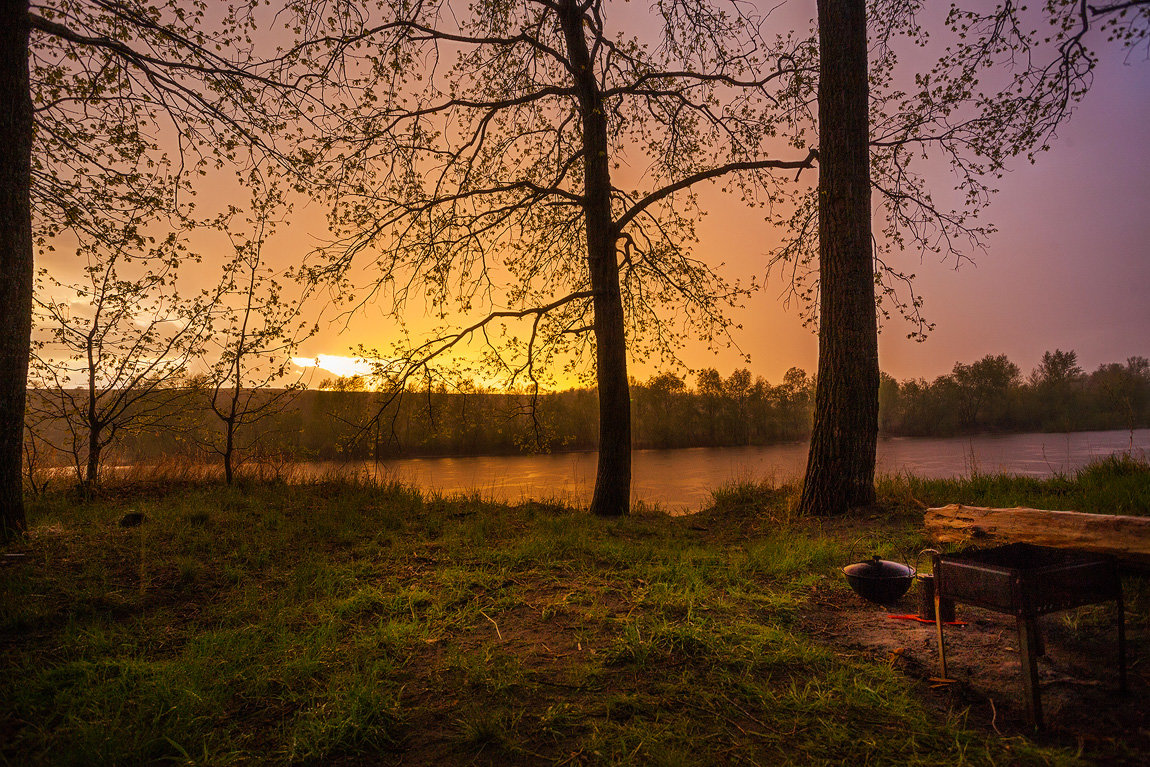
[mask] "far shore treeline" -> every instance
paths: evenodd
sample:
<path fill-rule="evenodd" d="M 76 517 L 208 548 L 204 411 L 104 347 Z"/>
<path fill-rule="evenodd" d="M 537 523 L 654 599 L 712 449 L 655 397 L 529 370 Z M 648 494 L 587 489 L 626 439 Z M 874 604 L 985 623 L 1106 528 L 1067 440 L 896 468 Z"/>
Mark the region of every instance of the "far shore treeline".
<path fill-rule="evenodd" d="M 319 389 L 297 391 L 278 411 L 249 428 L 237 445 L 241 458 L 256 460 L 351 460 L 410 456 L 499 454 L 595 449 L 597 397 L 592 388 L 538 394 L 495 392 L 474 388 L 395 392 L 372 391 L 362 378 L 324 380 Z M 1046 352 L 1041 363 L 1027 377 L 1004 355 L 990 355 L 969 364 L 956 363 L 951 373 L 933 379 L 898 380 L 883 374 L 880 392 L 880 431 L 887 436 L 952 436 L 989 432 L 1062 431 L 1141 428 L 1150 426 L 1150 362 L 1144 356 L 1102 365 L 1089 374 L 1079 366 L 1075 352 Z M 713 369 L 703 369 L 690 379 L 668 372 L 643 382 L 632 381 L 634 447 L 651 448 L 756 445 L 805 439 L 811 429 L 814 381 L 805 371 L 793 367 L 776 386 L 742 368 L 725 377 Z M 123 434 L 103 462 L 151 461 L 174 456 L 199 461 L 214 460 L 209 447 L 218 436 L 219 420 L 212 418 L 205 392 L 192 387 L 173 387 L 155 392 L 144 406 L 151 412 Z M 60 419 L 45 418 L 28 426 L 29 463 L 40 466 L 83 464 L 83 446 L 72 448 L 69 425 Z M 30 391 L 32 399 L 54 396 L 49 390 Z"/>

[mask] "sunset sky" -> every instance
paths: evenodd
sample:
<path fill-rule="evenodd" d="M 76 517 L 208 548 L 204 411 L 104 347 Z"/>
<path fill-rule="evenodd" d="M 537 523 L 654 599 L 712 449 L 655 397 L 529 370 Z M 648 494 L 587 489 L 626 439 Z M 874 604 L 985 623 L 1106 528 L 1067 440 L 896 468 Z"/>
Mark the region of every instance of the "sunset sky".
<path fill-rule="evenodd" d="M 956 264 L 929 256 L 920 263 L 916 254 L 905 253 L 901 264 L 918 275 L 917 286 L 926 299 L 925 314 L 937 326 L 924 343 L 906 340 L 907 324 L 892 319 L 880 337 L 881 369 L 897 378 L 932 377 L 948 372 L 956 361 L 969 362 L 989 353 L 1006 354 L 1027 373 L 1048 349 L 1074 349 L 1086 370 L 1135 355 L 1150 356 L 1150 63 L 1140 59 L 1122 61 L 1111 58 L 1099 65 L 1092 91 L 1049 151 L 1034 166 L 1016 160 L 985 218 L 999 228 L 983 253 L 973 253 L 974 263 Z M 734 337 L 751 359 L 750 370 L 776 384 L 792 364 L 814 373 L 817 359 L 817 337 L 802 324 L 795 307 L 784 308 L 779 299 L 785 285 L 776 277 L 734 317 L 744 326 Z M 700 255 L 726 263 L 731 276 L 763 276 L 774 234 L 760 213 L 722 204 L 724 197 L 715 195 L 716 204 L 701 227 Z M 346 355 L 357 343 L 381 343 L 390 320 L 380 308 L 368 308 L 346 327 L 334 326 L 307 344 L 302 354 Z M 744 362 L 734 350 L 709 351 L 700 344 L 683 355 L 692 368 L 714 367 L 726 375 Z M 656 371 L 648 365 L 632 363 L 630 373 L 641 381 Z"/>
<path fill-rule="evenodd" d="M 924 343 L 907 340 L 908 325 L 896 318 L 888 322 L 880 338 L 881 369 L 897 378 L 933 377 L 949 371 L 956 361 L 971 361 L 987 354 L 1006 354 L 1027 373 L 1048 349 L 1075 349 L 1085 370 L 1135 355 L 1150 356 L 1150 119 L 1150 65 L 1143 50 L 1125 60 L 1113 49 L 1105 49 L 1090 93 L 1072 119 L 1061 129 L 1052 149 L 1032 167 L 1023 160 L 1014 161 L 984 219 L 999 227 L 983 252 L 970 254 L 975 262 L 960 264 L 906 252 L 896 267 L 917 274 L 917 288 L 926 300 L 924 315 L 937 326 Z M 803 326 L 796 306 L 783 306 L 784 282 L 772 274 L 763 289 L 732 317 L 743 326 L 733 340 L 750 357 L 749 370 L 776 384 L 792 365 L 815 372 L 818 342 L 813 329 Z M 700 226 L 697 255 L 713 264 L 725 263 L 724 276 L 764 281 L 768 254 L 779 236 L 760 210 L 748 211 L 718 193 L 704 193 L 708 214 Z M 344 359 L 359 345 L 385 347 L 393 338 L 394 323 L 384 304 L 368 305 L 352 316 L 327 325 L 298 351 L 301 358 L 321 357 L 320 368 L 335 373 L 353 372 Z M 300 201 L 288 225 L 267 246 L 279 266 L 298 264 L 326 235 L 321 207 Z M 690 368 L 716 367 L 724 376 L 746 363 L 735 350 L 710 351 L 701 344 L 689 344 L 681 355 Z M 638 22 L 646 12 L 647 2 L 613 5 L 621 27 Z M 642 381 L 658 371 L 649 363 L 631 362 L 630 375 Z M 797 19 L 813 13 L 813 2 L 797 2 L 782 11 Z M 48 266 L 64 271 L 77 268 L 62 252 Z M 415 328 L 428 325 L 415 306 L 407 319 Z M 947 178 L 939 178 L 936 188 L 954 186 Z M 459 323 L 480 317 L 480 308 Z"/>

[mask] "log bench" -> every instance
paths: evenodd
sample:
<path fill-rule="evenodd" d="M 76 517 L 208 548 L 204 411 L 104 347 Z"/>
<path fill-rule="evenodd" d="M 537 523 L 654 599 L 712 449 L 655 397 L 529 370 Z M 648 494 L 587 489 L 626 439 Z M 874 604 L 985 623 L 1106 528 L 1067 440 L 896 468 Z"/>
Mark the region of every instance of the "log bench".
<path fill-rule="evenodd" d="M 951 504 L 946 506 L 927 509 L 924 520 L 927 533 L 935 543 L 983 547 L 1012 543 L 1022 543 L 1103 554 L 1113 557 L 1123 570 L 1150 574 L 1150 517 L 1093 514 L 1070 511 L 1055 511 L 1027 508 L 992 508 Z"/>

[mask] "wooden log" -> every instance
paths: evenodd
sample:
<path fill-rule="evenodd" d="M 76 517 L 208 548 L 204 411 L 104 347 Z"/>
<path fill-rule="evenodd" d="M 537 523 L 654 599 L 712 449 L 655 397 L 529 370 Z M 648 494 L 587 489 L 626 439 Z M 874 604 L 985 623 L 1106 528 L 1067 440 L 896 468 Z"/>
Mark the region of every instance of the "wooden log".
<path fill-rule="evenodd" d="M 989 508 L 952 504 L 928 509 L 925 514 L 925 526 L 930 537 L 937 543 L 951 543 L 986 546 L 1018 542 L 1108 554 L 1121 563 L 1143 571 L 1150 571 L 1150 518 L 1022 508 Z"/>

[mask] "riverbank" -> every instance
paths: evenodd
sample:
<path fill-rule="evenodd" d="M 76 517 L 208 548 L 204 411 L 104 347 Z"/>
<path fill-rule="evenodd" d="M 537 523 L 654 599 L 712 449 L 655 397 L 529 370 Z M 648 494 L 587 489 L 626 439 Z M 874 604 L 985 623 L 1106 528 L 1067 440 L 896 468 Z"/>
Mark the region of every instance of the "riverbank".
<path fill-rule="evenodd" d="M 540 499 L 575 506 L 588 505 L 593 489 L 597 456 L 596 452 L 392 460 L 388 461 L 302 462 L 287 461 L 243 464 L 239 472 L 254 480 L 308 483 L 335 478 L 389 482 L 399 482 L 432 494 L 478 493 L 486 500 L 514 503 Z M 1004 473 L 1036 478 L 1071 476 L 1082 466 L 1112 454 L 1127 454 L 1145 461 L 1150 452 L 1150 430 L 1085 432 L 1069 434 L 1028 434 L 955 439 L 905 438 L 878 441 L 878 469 L 881 474 L 897 474 L 927 479 L 970 478 Z M 637 450 L 632 453 L 632 501 L 676 514 L 698 511 L 709 504 L 714 488 L 765 479 L 776 484 L 798 481 L 806 465 L 808 444 L 799 442 L 763 447 Z M 105 473 L 121 479 L 155 483 L 169 480 L 217 482 L 222 478 L 222 465 L 169 461 L 158 464 L 111 468 Z M 38 480 L 57 490 L 73 481 L 69 474 L 40 475 Z"/>
<path fill-rule="evenodd" d="M 961 481 L 885 480 L 881 508 L 868 516 L 829 521 L 792 519 L 793 488 L 747 483 L 722 487 L 703 513 L 677 519 L 651 509 L 627 519 L 604 521 L 549 503 L 496 504 L 477 497 L 440 498 L 397 486 L 361 482 L 253 483 L 236 489 L 198 483 L 134 484 L 82 504 L 56 493 L 31 501 L 29 536 L 5 549 L 0 579 L 0 758 L 19 764 L 204 763 L 424 764 L 791 763 L 1072 763 L 1080 748 L 1085 759 L 1138 761 L 1147 756 L 1127 733 L 1067 730 L 1055 719 L 1049 733 L 1036 739 L 1009 718 L 985 722 L 962 695 L 931 689 L 928 675 L 825 633 L 826 600 L 856 610 L 836 568 L 862 552 L 900 553 L 922 549 L 921 506 L 953 501 L 1129 513 L 1150 512 L 1150 469 L 1136 462 L 1112 460 L 1072 477 L 1044 480 L 989 476 Z M 1146 595 L 1135 587 L 1129 598 L 1135 696 L 1116 706 L 1145 707 Z M 1087 616 L 1080 631 L 1104 634 L 1110 628 Z M 137 527 L 118 524 L 131 513 L 144 515 Z"/>

